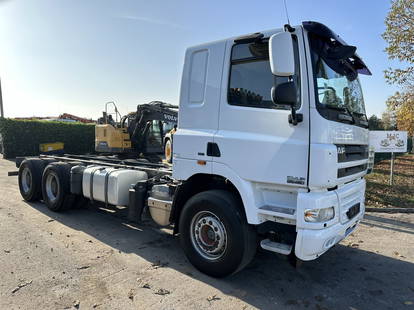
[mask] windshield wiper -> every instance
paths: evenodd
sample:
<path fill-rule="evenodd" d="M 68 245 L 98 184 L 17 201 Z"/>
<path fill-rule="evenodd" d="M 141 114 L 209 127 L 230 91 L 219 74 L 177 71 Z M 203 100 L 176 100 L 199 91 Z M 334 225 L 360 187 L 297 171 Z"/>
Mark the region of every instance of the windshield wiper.
<path fill-rule="evenodd" d="M 349 108 L 349 107 L 345 105 L 343 106 L 344 108 L 351 117 L 354 124 L 356 123 L 355 118 L 352 112 Z"/>
<path fill-rule="evenodd" d="M 353 124 L 357 123 L 356 122 L 354 116 L 349 108 L 345 105 L 341 106 L 337 106 L 333 105 L 325 104 L 328 108 L 335 109 L 335 110 L 344 111 L 348 113 L 346 114 L 338 114 L 338 118 L 339 120 L 343 120 L 351 122 Z"/>
<path fill-rule="evenodd" d="M 343 111 L 344 109 L 344 107 L 335 105 L 328 104 L 324 104 L 326 107 L 337 110 Z"/>
<path fill-rule="evenodd" d="M 352 112 L 355 114 L 359 116 L 364 116 L 365 120 L 359 120 L 359 123 L 363 125 L 365 128 L 369 128 L 369 122 L 367 117 L 365 113 L 356 112 Z"/>

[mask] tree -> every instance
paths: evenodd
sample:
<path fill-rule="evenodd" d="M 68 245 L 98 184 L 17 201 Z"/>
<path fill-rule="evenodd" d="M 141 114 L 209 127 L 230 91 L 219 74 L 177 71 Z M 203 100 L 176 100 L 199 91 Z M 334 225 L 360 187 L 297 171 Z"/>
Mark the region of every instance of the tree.
<path fill-rule="evenodd" d="M 387 100 L 387 105 L 388 109 L 395 112 L 395 118 L 397 125 L 398 129 L 408 131 L 409 135 L 412 136 L 414 135 L 414 87 L 410 88 L 402 93 L 398 92 Z"/>
<path fill-rule="evenodd" d="M 387 110 L 382 113 L 382 119 L 383 129 L 386 130 L 397 130 L 396 117 L 396 116 L 394 111 L 387 107 Z"/>
<path fill-rule="evenodd" d="M 394 0 L 389 11 L 385 21 L 386 29 L 382 36 L 388 44 L 386 48 L 389 59 L 396 60 L 402 63 L 402 68 L 390 68 L 384 72 L 386 80 L 389 84 L 394 84 L 399 86 L 401 90 L 387 100 L 387 104 L 388 110 L 394 113 L 398 129 L 409 131 L 410 135 L 414 134 L 414 68 L 414 0 Z"/>
<path fill-rule="evenodd" d="M 369 125 L 369 129 L 372 130 L 383 130 L 384 128 L 382 121 L 382 120 L 375 115 L 372 115 L 369 119 L 368 121 Z"/>
<path fill-rule="evenodd" d="M 394 0 L 385 21 L 386 26 L 386 30 L 382 36 L 389 45 L 385 49 L 390 59 L 396 60 L 403 62 L 407 65 L 405 69 L 398 68 L 394 69 L 390 68 L 385 71 L 385 77 L 390 84 L 396 84 L 404 86 L 408 84 L 413 86 L 414 82 L 414 0 Z"/>

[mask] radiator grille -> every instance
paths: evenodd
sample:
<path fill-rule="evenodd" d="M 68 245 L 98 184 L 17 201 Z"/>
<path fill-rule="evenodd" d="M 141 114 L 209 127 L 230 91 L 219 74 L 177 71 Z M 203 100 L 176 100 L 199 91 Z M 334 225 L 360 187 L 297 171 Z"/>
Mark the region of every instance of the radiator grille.
<path fill-rule="evenodd" d="M 366 170 L 367 168 L 367 164 L 363 164 L 361 165 L 344 168 L 342 168 L 338 169 L 337 177 L 340 178 L 355 174 L 359 173 Z"/>
<path fill-rule="evenodd" d="M 337 145 L 338 153 L 338 161 L 339 163 L 359 160 L 368 159 L 369 152 L 368 147 L 367 145 Z"/>

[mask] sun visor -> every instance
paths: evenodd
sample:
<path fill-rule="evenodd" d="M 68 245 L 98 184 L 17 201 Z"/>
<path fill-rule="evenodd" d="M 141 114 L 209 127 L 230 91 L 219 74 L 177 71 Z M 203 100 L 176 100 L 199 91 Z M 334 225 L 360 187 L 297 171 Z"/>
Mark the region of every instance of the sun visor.
<path fill-rule="evenodd" d="M 337 54 L 343 53 L 343 57 L 346 57 L 349 63 L 354 69 L 354 70 L 360 74 L 368 75 L 372 75 L 372 74 L 366 65 L 359 56 L 355 52 L 357 47 L 350 46 L 341 38 L 334 32 L 326 26 L 320 23 L 311 21 L 306 21 L 302 23 L 304 28 L 309 32 L 317 36 L 328 44 L 330 48 L 335 49 L 334 45 L 337 47 L 341 47 Z"/>

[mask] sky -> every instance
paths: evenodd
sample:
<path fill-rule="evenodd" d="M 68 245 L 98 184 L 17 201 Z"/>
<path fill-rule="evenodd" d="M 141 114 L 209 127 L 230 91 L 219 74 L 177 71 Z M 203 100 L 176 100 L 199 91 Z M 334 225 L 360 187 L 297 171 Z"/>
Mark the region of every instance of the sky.
<path fill-rule="evenodd" d="M 287 21 L 282 0 L 266 1 L 224 0 L 150 0 L 0 0 L 0 71 L 5 117 L 28 116 L 55 116 L 65 113 L 97 119 L 101 114 L 107 101 L 115 101 L 122 115 L 134 111 L 137 104 L 157 100 L 178 104 L 180 83 L 185 49 L 190 46 L 234 36 L 281 27 Z M 352 45 L 357 46 L 357 51 L 371 70 L 374 76 L 361 76 L 367 113 L 380 115 L 386 109 L 385 100 L 398 89 L 385 83 L 383 71 L 392 65 L 384 51 L 386 44 L 381 35 L 385 29 L 384 20 L 390 7 L 390 0 L 286 0 L 291 24 L 296 26 L 306 19 L 324 23 Z"/>

